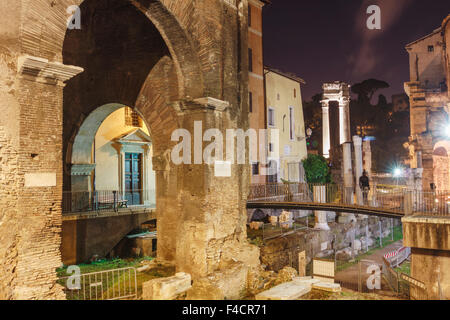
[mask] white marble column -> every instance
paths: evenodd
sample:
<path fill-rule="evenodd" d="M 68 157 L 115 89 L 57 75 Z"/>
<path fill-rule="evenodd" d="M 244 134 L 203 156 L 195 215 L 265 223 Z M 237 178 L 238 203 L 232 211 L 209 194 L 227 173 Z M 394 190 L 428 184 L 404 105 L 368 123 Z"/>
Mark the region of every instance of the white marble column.
<path fill-rule="evenodd" d="M 358 136 L 353 136 L 353 140 L 355 152 L 355 178 L 356 186 L 357 202 L 359 205 L 363 205 L 363 196 L 361 190 L 359 186 L 359 179 L 362 175 L 363 171 L 362 148 L 362 138 Z"/>
<path fill-rule="evenodd" d="M 330 230 L 330 229 L 327 222 L 327 212 L 325 211 L 315 211 L 315 229 L 326 230 Z M 325 203 L 326 201 L 326 186 L 314 186 L 313 188 L 313 192 L 314 202 L 319 203 Z"/>
<path fill-rule="evenodd" d="M 352 162 L 351 143 L 347 142 L 343 144 L 343 172 L 344 188 L 345 200 L 347 204 L 352 204 L 353 202 L 353 179 Z"/>
<path fill-rule="evenodd" d="M 340 144 L 347 142 L 346 137 L 346 118 L 344 105 L 339 105 L 339 124 L 340 140 Z"/>
<path fill-rule="evenodd" d="M 323 140 L 323 155 L 325 158 L 329 158 L 330 150 L 330 136 L 329 115 L 329 107 L 328 102 L 323 102 L 322 105 L 322 120 Z"/>
<path fill-rule="evenodd" d="M 343 106 L 344 112 L 344 116 L 343 121 L 344 127 L 343 132 L 344 130 L 344 142 L 351 142 L 351 138 L 350 121 L 350 103 L 349 98 L 344 98 L 344 102 Z"/>

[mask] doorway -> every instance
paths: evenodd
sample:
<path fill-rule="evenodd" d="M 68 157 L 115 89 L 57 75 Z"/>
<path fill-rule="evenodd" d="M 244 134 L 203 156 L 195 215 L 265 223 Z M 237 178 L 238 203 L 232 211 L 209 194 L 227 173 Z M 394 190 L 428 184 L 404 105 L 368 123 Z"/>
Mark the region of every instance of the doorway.
<path fill-rule="evenodd" d="M 128 205 L 138 205 L 142 204 L 141 198 L 142 186 L 142 154 L 136 153 L 125 153 L 125 199 L 128 200 Z"/>

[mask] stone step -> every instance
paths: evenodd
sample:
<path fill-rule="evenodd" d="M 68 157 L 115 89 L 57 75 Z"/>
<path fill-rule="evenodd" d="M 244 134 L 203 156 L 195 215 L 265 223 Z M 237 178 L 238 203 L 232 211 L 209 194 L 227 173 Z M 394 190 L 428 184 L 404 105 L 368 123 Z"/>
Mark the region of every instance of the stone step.
<path fill-rule="evenodd" d="M 319 282 L 312 285 L 312 289 L 314 289 L 329 292 L 341 292 L 341 288 L 340 284 L 324 282 Z"/>
<path fill-rule="evenodd" d="M 294 282 L 300 285 L 307 286 L 311 287 L 312 285 L 320 282 L 320 280 L 318 279 L 314 279 L 311 277 L 295 277 L 294 279 L 293 277 L 293 282 Z"/>
<path fill-rule="evenodd" d="M 283 283 L 268 290 L 260 293 L 256 295 L 255 299 L 258 300 L 296 300 L 300 298 L 311 291 L 311 286 L 301 285 L 293 281 L 291 282 Z"/>

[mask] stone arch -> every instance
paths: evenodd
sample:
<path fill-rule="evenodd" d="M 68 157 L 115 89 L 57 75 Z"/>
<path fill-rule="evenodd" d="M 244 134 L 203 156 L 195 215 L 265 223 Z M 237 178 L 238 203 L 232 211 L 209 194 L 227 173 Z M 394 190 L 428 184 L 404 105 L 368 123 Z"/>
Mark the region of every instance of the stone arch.
<path fill-rule="evenodd" d="M 123 106 L 133 107 L 143 118 L 151 132 L 159 132 L 154 137 L 154 145 L 157 152 L 168 147 L 169 133 L 177 127 L 176 118 L 171 102 L 183 99 L 186 92 L 180 85 L 184 82 L 183 77 L 172 54 L 178 50 L 170 49 L 171 44 L 161 35 L 159 29 L 151 22 L 158 17 L 150 17 L 142 11 L 148 7 L 152 8 L 152 16 L 164 9 L 154 1 L 150 1 L 148 5 L 137 8 L 137 3 L 123 0 L 103 0 L 95 2 L 86 0 L 81 4 L 82 18 L 85 23 L 84 29 L 67 31 L 63 48 L 63 60 L 65 64 L 76 65 L 84 68 L 84 72 L 69 81 L 64 90 L 64 154 L 65 164 L 64 187 L 67 191 L 72 184 L 73 165 L 78 165 L 77 174 L 84 170 L 89 170 L 90 158 L 90 149 L 99 125 L 109 114 Z M 167 23 L 174 22 L 168 17 L 159 17 L 166 22 L 160 28 L 168 27 Z M 190 75 L 197 75 L 191 63 L 187 63 L 190 69 Z M 116 43 L 108 40 L 112 31 L 117 39 Z M 194 55 L 184 44 L 185 56 Z M 191 81 L 202 81 L 200 76 Z M 181 30 L 178 34 L 178 42 L 182 35 Z M 152 6 L 158 6 L 154 11 Z M 175 23 L 175 29 L 180 26 Z M 126 23 L 133 20 L 133 24 Z M 201 84 L 195 88 L 202 88 Z"/>
<path fill-rule="evenodd" d="M 178 0 L 176 4 L 172 4 L 170 11 L 166 6 L 165 1 L 155 0 L 108 0 L 107 6 L 122 3 L 127 3 L 131 4 L 147 17 L 157 29 L 165 41 L 173 59 L 179 81 L 179 89 L 180 97 L 198 98 L 203 96 L 205 86 L 200 62 L 191 40 L 186 31 L 172 12 L 177 7 L 183 7 L 187 1 Z M 63 54 L 62 50 L 67 32 L 67 20 L 69 16 L 66 9 L 74 4 L 82 8 L 92 0 L 61 0 L 57 2 L 44 0 L 33 0 L 23 2 L 21 30 L 22 35 L 21 50 L 22 54 L 39 57 L 57 62 L 63 62 Z"/>

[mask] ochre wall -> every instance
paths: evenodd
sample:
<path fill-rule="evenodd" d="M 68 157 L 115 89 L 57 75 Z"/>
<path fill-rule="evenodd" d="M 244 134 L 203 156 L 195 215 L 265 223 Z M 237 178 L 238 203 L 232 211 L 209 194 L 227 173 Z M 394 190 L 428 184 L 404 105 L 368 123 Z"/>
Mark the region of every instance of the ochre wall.
<path fill-rule="evenodd" d="M 279 166 L 280 170 L 279 177 L 288 180 L 288 163 L 300 163 L 307 155 L 306 140 L 304 139 L 305 135 L 305 130 L 301 92 L 301 88 L 299 83 L 295 81 L 273 72 L 268 72 L 266 75 L 266 85 L 267 109 L 271 108 L 275 108 L 275 128 L 279 130 L 279 151 L 280 161 Z M 290 140 L 289 123 L 289 106 L 294 107 L 294 139 Z M 290 155 L 285 154 L 285 147 L 290 146 Z M 300 141 L 296 140 L 299 137 L 304 138 Z M 294 98 L 294 89 L 297 95 Z M 283 119 L 284 115 L 284 128 L 283 132 Z"/>

